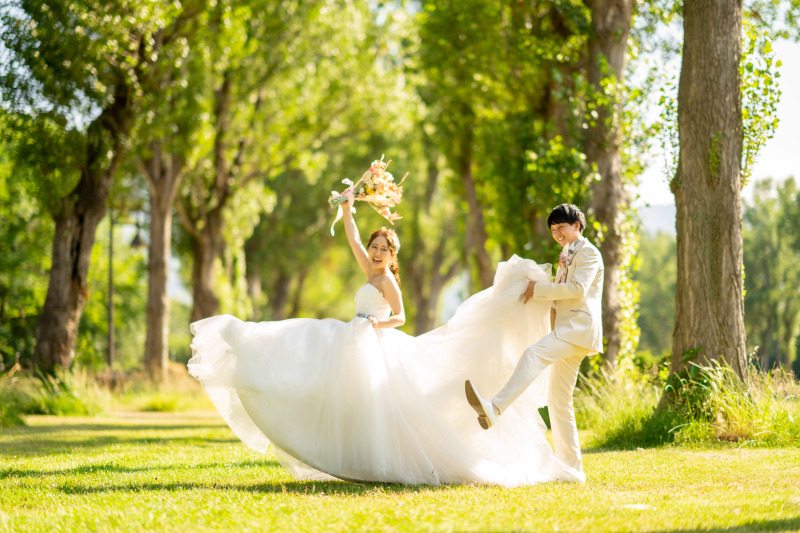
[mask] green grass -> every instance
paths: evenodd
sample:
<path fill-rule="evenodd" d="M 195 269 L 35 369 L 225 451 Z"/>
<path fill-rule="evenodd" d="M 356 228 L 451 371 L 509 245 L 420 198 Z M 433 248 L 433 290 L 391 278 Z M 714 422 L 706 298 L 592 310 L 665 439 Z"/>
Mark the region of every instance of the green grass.
<path fill-rule="evenodd" d="M 341 531 L 690 531 L 695 530 L 800 531 L 800 450 L 793 448 L 776 449 L 723 446 L 708 448 L 666 447 L 635 451 L 585 450 L 584 461 L 588 480 L 585 485 L 554 483 L 511 489 L 488 486 L 446 486 L 438 487 L 293 481 L 270 455 L 262 456 L 243 446 L 214 413 L 127 413 L 98 417 L 27 416 L 27 426 L 0 429 L 0 531 Z M 590 434 L 582 432 L 582 442 L 590 442 Z"/>
<path fill-rule="evenodd" d="M 751 367 L 747 384 L 741 382 L 729 368 L 719 365 L 702 366 L 692 365 L 687 376 L 675 379 L 676 400 L 669 409 L 655 410 L 667 381 L 668 370 L 666 366 L 643 373 L 635 367 L 621 367 L 614 376 L 601 373 L 580 379 L 575 394 L 575 407 L 578 426 L 595 430 L 591 444 L 600 447 L 622 449 L 656 446 L 672 443 L 695 446 L 712 446 L 719 443 L 731 443 L 753 447 L 800 447 L 800 384 L 792 375 L 782 371 L 764 372 Z"/>

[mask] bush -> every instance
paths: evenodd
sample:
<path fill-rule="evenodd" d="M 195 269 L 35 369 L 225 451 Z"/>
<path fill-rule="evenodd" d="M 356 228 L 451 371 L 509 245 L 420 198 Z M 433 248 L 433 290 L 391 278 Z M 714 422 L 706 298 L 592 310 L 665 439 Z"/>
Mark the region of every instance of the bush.
<path fill-rule="evenodd" d="M 644 374 L 632 366 L 620 370 L 613 376 L 602 373 L 590 378 L 582 376 L 575 394 L 576 416 L 580 426 L 594 430 L 594 445 L 599 447 L 628 448 L 655 446 L 671 443 L 686 445 L 704 445 L 728 442 L 765 446 L 800 446 L 800 385 L 788 373 L 781 371 L 765 372 L 751 366 L 748 384 L 743 383 L 730 368 L 717 364 L 703 366 L 691 363 L 685 372 L 668 380 L 665 367 L 656 367 Z M 660 410 L 656 410 L 661 393 L 665 389 L 673 392 L 673 403 Z"/>

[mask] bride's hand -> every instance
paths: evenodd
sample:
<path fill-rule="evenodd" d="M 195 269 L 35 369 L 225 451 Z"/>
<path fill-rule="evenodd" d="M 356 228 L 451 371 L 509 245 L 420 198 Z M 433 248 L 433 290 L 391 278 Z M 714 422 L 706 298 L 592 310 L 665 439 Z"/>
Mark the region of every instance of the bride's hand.
<path fill-rule="evenodd" d="M 354 201 L 354 194 L 352 188 L 349 188 L 344 191 L 343 191 L 342 195 L 346 197 L 347 198 L 347 202 L 351 205 L 353 205 Z"/>
<path fill-rule="evenodd" d="M 373 328 L 377 328 L 378 326 L 378 320 L 376 317 L 370 316 L 368 319 L 370 322 Z"/>
<path fill-rule="evenodd" d="M 535 281 L 530 281 L 524 293 L 520 296 L 520 300 L 523 300 L 523 304 L 525 304 L 533 297 L 534 287 L 536 283 Z"/>

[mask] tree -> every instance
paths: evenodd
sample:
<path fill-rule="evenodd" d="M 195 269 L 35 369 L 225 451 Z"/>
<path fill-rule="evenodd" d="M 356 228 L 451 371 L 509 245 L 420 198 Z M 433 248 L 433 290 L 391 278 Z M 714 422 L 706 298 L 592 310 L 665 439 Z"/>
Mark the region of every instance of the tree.
<path fill-rule="evenodd" d="M 17 4 L 4 6 L 0 12 L 3 44 L 11 53 L 12 60 L 2 74 L 2 83 L 11 107 L 20 112 L 17 128 L 30 131 L 16 150 L 17 161 L 30 167 L 36 162 L 39 183 L 57 183 L 55 189 L 47 192 L 49 209 L 55 224 L 48 292 L 37 328 L 35 364 L 50 373 L 58 366 L 69 367 L 73 359 L 78 324 L 87 296 L 87 277 L 97 225 L 103 216 L 111 182 L 122 160 L 128 136 L 135 122 L 142 83 L 159 72 L 152 67 L 158 61 L 162 40 L 154 38 L 160 31 L 168 34 L 182 25 L 188 13 L 178 4 L 150 3 L 144 6 L 129 0 L 102 2 L 89 0 L 66 3 L 49 3 L 21 0 Z"/>
<path fill-rule="evenodd" d="M 226 254 L 229 206 L 236 202 L 238 212 L 234 217 L 248 228 L 241 228 L 234 256 L 238 254 L 258 221 L 258 214 L 265 209 L 270 180 L 281 174 L 304 166 L 317 167 L 326 156 L 317 152 L 328 138 L 347 135 L 351 130 L 343 117 L 353 109 L 352 102 L 366 91 L 361 80 L 350 75 L 339 77 L 342 62 L 352 69 L 351 54 L 358 41 L 366 38 L 363 31 L 354 29 L 354 25 L 364 20 L 365 5 L 354 5 L 336 0 L 313 2 L 276 3 L 257 1 L 246 4 L 219 2 L 209 22 L 213 27 L 205 54 L 215 59 L 209 64 L 207 85 L 210 120 L 206 126 L 206 158 L 199 158 L 195 166 L 188 168 L 178 208 L 182 226 L 191 239 L 192 253 L 193 321 L 215 314 L 220 306 L 216 286 L 218 261 Z M 337 10 L 336 18 L 326 15 Z"/>
<path fill-rule="evenodd" d="M 207 59 L 191 47 L 200 48 L 197 43 L 205 37 L 202 30 L 208 14 L 200 9 L 191 22 L 164 52 L 169 58 L 162 67 L 161 77 L 151 79 L 149 85 L 145 87 L 141 113 L 147 117 L 138 133 L 139 150 L 131 158 L 145 179 L 149 194 L 148 293 L 146 312 L 147 324 L 144 357 L 144 366 L 150 376 L 162 379 L 166 376 L 168 357 L 170 310 L 170 300 L 167 293 L 169 262 L 171 254 L 173 208 L 179 191 L 187 161 L 196 156 L 193 146 L 201 121 L 203 100 L 199 96 Z M 163 40 L 166 35 L 159 33 L 156 38 Z"/>
<path fill-rule="evenodd" d="M 479 197 L 475 155 L 480 117 L 480 107 L 486 98 L 478 87 L 492 77 L 488 59 L 493 49 L 492 32 L 487 31 L 487 26 L 496 27 L 502 8 L 484 0 L 471 0 L 467 3 L 445 0 L 425 2 L 419 17 L 420 39 L 418 56 L 419 66 L 426 78 L 436 82 L 419 88 L 422 100 L 437 111 L 431 113 L 440 134 L 441 149 L 455 175 L 454 185 L 464 204 L 465 222 L 465 258 L 474 275 L 473 286 L 481 289 L 491 285 L 494 273 L 493 262 L 487 247 L 488 235 L 486 225 L 485 202 Z"/>
<path fill-rule="evenodd" d="M 605 364 L 614 367 L 622 342 L 621 318 L 622 307 L 618 293 L 621 267 L 624 261 L 624 242 L 626 238 L 623 228 L 625 213 L 629 206 L 622 165 L 622 107 L 625 100 L 625 77 L 628 54 L 628 42 L 634 9 L 634 0 L 587 0 L 591 13 L 592 30 L 588 42 L 588 59 L 587 78 L 590 88 L 587 111 L 589 115 L 584 144 L 588 161 L 596 167 L 600 179 L 592 183 L 592 213 L 601 227 L 602 241 L 600 248 L 605 268 L 602 306 L 605 347 L 603 357 Z"/>
<path fill-rule="evenodd" d="M 551 207 L 564 201 L 581 203 L 591 175 L 579 147 L 580 111 L 575 103 L 579 91 L 575 82 L 587 36 L 588 12 L 580 1 L 500 4 L 483 0 L 471 0 L 468 4 L 434 0 L 424 3 L 420 19 L 419 68 L 432 83 L 421 87 L 420 94 L 430 110 L 449 167 L 458 179 L 453 181 L 453 189 L 462 199 L 466 216 L 466 255 L 476 279 L 473 289 L 491 285 L 497 256 L 536 251 L 540 258 L 557 255 L 545 221 Z"/>
<path fill-rule="evenodd" d="M 440 297 L 446 285 L 461 271 L 462 255 L 459 251 L 462 240 L 458 238 L 461 220 L 456 211 L 455 203 L 452 199 L 452 193 L 440 180 L 440 160 L 436 145 L 425 131 L 425 126 L 420 124 L 422 146 L 420 155 L 425 171 L 415 180 L 416 188 L 407 187 L 403 207 L 405 217 L 404 246 L 412 252 L 400 255 L 403 268 L 407 299 L 410 303 L 409 308 L 413 310 L 414 334 L 419 335 L 427 332 L 438 326 L 436 314 Z"/>
<path fill-rule="evenodd" d="M 740 66 L 742 47 L 742 4 L 740 0 L 698 0 L 683 4 L 684 43 L 678 95 L 678 122 L 680 149 L 677 172 L 671 183 L 677 210 L 677 271 L 675 325 L 670 373 L 674 375 L 683 371 L 693 357 L 700 363 L 721 362 L 728 364 L 739 377 L 746 378 L 742 256 L 742 218 L 740 192 L 743 185 L 741 173 L 743 135 Z M 662 404 L 669 401 L 669 394 L 662 396 Z"/>

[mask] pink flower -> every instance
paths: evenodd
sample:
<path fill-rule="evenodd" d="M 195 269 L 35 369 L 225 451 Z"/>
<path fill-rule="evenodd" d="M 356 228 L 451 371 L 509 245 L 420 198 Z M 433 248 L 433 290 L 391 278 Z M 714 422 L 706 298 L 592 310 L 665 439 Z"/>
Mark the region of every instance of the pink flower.
<path fill-rule="evenodd" d="M 562 267 L 566 267 L 567 266 L 568 254 L 562 252 L 559 256 L 559 260 L 558 265 Z"/>
<path fill-rule="evenodd" d="M 392 213 L 391 209 L 396 207 L 402 201 L 403 189 L 400 184 L 394 183 L 393 175 L 385 171 L 392 160 L 384 161 L 382 156 L 381 160 L 375 160 L 370 166 L 369 171 L 353 186 L 351 182 L 351 187 L 356 188 L 354 199 L 364 201 L 391 223 L 395 220 L 401 218 L 397 213 Z M 337 199 L 338 193 L 333 192 L 329 202 L 332 206 L 336 207 L 342 202 Z M 409 175 L 406 173 L 400 183 Z M 357 187 L 363 183 L 363 187 Z"/>

